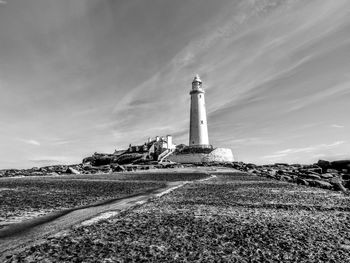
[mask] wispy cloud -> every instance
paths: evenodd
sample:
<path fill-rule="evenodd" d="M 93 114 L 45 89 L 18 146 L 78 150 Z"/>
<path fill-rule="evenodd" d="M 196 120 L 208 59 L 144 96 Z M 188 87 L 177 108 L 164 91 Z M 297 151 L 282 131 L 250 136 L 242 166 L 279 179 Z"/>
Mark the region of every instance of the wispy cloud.
<path fill-rule="evenodd" d="M 39 156 L 32 159 L 30 161 L 34 163 L 42 165 L 57 164 L 66 164 L 74 162 L 76 158 L 74 158 L 66 156 L 53 156 L 49 155 L 47 156 Z"/>
<path fill-rule="evenodd" d="M 75 142 L 75 140 L 71 140 L 59 139 L 61 140 L 56 140 L 51 143 L 54 145 L 58 145 L 56 146 L 61 145 L 71 144 Z"/>
<path fill-rule="evenodd" d="M 301 155 L 299 154 L 306 154 L 311 158 L 318 158 L 323 157 L 326 155 L 321 151 L 326 151 L 346 143 L 346 141 L 338 141 L 328 144 L 322 144 L 314 145 L 306 147 L 294 148 L 290 148 L 274 152 L 274 153 L 262 156 L 261 159 L 266 160 L 266 159 L 276 161 L 276 160 L 297 159 L 299 159 L 294 157 Z"/>
<path fill-rule="evenodd" d="M 309 153 L 317 151 L 324 149 L 328 149 L 331 148 L 336 147 L 345 143 L 347 142 L 345 141 L 338 141 L 328 144 L 320 144 L 306 147 L 296 148 L 290 148 L 283 150 L 277 151 L 273 154 L 276 156 L 281 155 L 280 157 L 283 156 L 300 153 Z"/>
<path fill-rule="evenodd" d="M 253 137 L 249 138 L 235 139 L 228 141 L 233 145 L 243 145 L 241 146 L 250 145 L 269 145 L 276 144 L 276 140 L 266 139 L 256 137 Z"/>
<path fill-rule="evenodd" d="M 343 128 L 346 126 L 336 124 L 332 124 L 331 127 L 334 128 Z"/>
<path fill-rule="evenodd" d="M 310 105 L 321 101 L 328 100 L 333 97 L 338 96 L 349 94 L 350 92 L 349 85 L 350 87 L 350 81 L 345 81 L 347 82 L 342 82 L 337 84 L 332 87 L 329 87 L 329 88 L 310 95 L 309 96 L 305 96 L 302 98 L 297 99 L 291 102 L 292 105 L 289 110 L 294 111 L 299 110 L 305 107 Z"/>
<path fill-rule="evenodd" d="M 32 139 L 26 139 L 18 138 L 18 141 L 20 141 L 24 143 L 32 145 L 39 146 L 41 145 L 39 141 Z"/>
<path fill-rule="evenodd" d="M 4 5 L 8 3 L 7 2 L 3 0 L 0 0 L 0 4 Z"/>
<path fill-rule="evenodd" d="M 287 154 L 273 154 L 269 155 L 265 155 L 260 158 L 264 159 L 279 159 L 283 157 L 287 156 Z"/>

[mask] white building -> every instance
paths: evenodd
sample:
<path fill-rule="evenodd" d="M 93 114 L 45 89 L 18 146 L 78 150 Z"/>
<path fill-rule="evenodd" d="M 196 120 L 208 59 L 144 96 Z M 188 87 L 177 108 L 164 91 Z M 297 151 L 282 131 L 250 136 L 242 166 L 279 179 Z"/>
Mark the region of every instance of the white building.
<path fill-rule="evenodd" d="M 204 97 L 205 92 L 202 87 L 202 81 L 197 74 L 192 82 L 192 89 L 190 92 L 191 98 L 190 121 L 189 147 L 207 148 L 211 147 L 209 143 L 208 129 L 207 122 L 206 110 L 205 101 L 205 95 Z"/>
<path fill-rule="evenodd" d="M 202 87 L 202 81 L 197 74 L 192 82 L 192 89 L 190 93 L 191 97 L 190 123 L 189 146 L 179 151 L 175 151 L 167 156 L 167 159 L 174 162 L 183 163 L 199 163 L 222 162 L 230 162 L 234 161 L 232 150 L 227 148 L 214 148 L 209 144 L 208 129 L 204 93 L 205 93 Z"/>

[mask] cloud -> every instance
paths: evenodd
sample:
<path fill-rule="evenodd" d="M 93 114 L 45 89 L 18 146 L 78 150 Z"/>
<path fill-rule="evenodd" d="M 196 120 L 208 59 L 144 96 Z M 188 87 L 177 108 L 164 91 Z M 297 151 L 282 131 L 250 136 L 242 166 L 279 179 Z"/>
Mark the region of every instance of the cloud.
<path fill-rule="evenodd" d="M 344 128 L 344 126 L 343 125 L 333 124 L 329 127 L 336 128 Z"/>
<path fill-rule="evenodd" d="M 345 141 L 336 141 L 336 142 L 329 144 L 323 144 L 315 145 L 307 147 L 297 148 L 291 148 L 275 152 L 275 154 L 282 154 L 286 155 L 300 153 L 307 153 L 316 151 L 324 149 L 332 148 L 340 145 L 345 143 Z"/>
<path fill-rule="evenodd" d="M 265 155 L 260 158 L 264 159 L 279 159 L 279 158 L 287 156 L 287 154 L 274 154 L 270 155 Z"/>
<path fill-rule="evenodd" d="M 38 140 L 28 139 L 23 139 L 19 138 L 18 140 L 27 144 L 38 146 L 42 145 L 39 143 L 41 142 L 36 141 Z"/>
<path fill-rule="evenodd" d="M 3 0 L 0 0 L 0 4 L 4 5 L 8 3 L 7 2 Z"/>
<path fill-rule="evenodd" d="M 309 157 L 314 158 L 318 158 L 326 156 L 325 154 L 320 151 L 326 151 L 330 149 L 334 148 L 347 142 L 343 141 L 337 141 L 329 144 L 321 144 L 298 148 L 290 148 L 283 150 L 277 151 L 271 154 L 262 156 L 260 159 L 267 159 L 276 161 L 279 160 L 284 160 L 288 159 L 291 160 L 297 160 L 294 158 L 299 158 L 303 153 L 307 154 Z"/>
<path fill-rule="evenodd" d="M 74 158 L 66 156 L 53 156 L 49 155 L 47 156 L 39 156 L 32 159 L 30 161 L 34 163 L 42 165 L 59 164 L 66 164 L 75 162 L 77 161 L 76 159 L 78 158 Z"/>
<path fill-rule="evenodd" d="M 309 96 L 305 96 L 302 98 L 295 100 L 291 103 L 294 105 L 290 107 L 289 111 L 294 111 L 299 110 L 305 107 L 318 102 L 326 100 L 330 100 L 331 97 L 340 96 L 345 95 L 350 93 L 350 89 L 349 88 L 350 84 L 350 80 L 346 82 L 338 83 L 338 84 L 334 86 L 324 90 L 318 92 Z"/>
<path fill-rule="evenodd" d="M 75 142 L 75 140 L 67 140 L 61 139 L 63 140 L 57 140 L 51 143 L 54 145 L 62 145 L 71 144 Z"/>
<path fill-rule="evenodd" d="M 276 144 L 276 140 L 270 140 L 257 137 L 249 137 L 251 138 L 234 139 L 230 141 L 229 140 L 230 144 L 235 145 L 240 145 L 244 146 L 249 145 L 271 145 Z"/>

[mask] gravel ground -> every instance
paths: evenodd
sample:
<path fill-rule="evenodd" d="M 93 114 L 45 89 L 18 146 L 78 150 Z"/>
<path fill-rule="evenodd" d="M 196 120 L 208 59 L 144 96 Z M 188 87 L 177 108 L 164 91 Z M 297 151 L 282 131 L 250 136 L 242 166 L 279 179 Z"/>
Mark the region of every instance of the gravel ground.
<path fill-rule="evenodd" d="M 45 177 L 33 178 L 27 177 L 25 178 L 5 178 L 0 181 L 0 227 L 12 223 L 20 222 L 20 221 L 37 217 L 39 215 L 44 215 L 54 211 L 85 205 L 100 201 L 122 197 L 138 193 L 144 192 L 148 190 L 164 187 L 166 183 L 158 182 L 142 182 L 112 181 L 72 180 L 68 178 L 61 180 Z"/>
<path fill-rule="evenodd" d="M 32 247 L 16 255 L 9 256 L 5 262 L 174 262 L 345 262 L 350 262 L 350 197 L 343 194 L 321 189 L 304 187 L 282 182 L 271 181 L 238 173 L 227 175 L 219 175 L 211 180 L 191 183 L 135 209 L 127 211 L 114 218 L 98 222 L 93 225 L 73 228 L 70 233 L 62 237 L 53 237 L 41 244 Z"/>

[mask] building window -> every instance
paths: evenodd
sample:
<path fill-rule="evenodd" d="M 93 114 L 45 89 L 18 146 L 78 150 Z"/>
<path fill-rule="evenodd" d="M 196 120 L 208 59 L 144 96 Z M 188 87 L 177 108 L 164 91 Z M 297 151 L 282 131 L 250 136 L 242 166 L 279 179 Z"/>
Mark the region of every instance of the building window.
<path fill-rule="evenodd" d="M 199 95 L 199 98 L 201 98 L 201 95 Z"/>
<path fill-rule="evenodd" d="M 201 124 L 203 124 L 203 120 L 201 120 Z"/>

